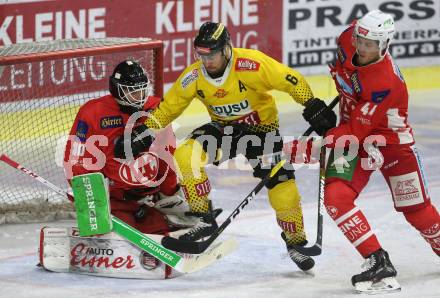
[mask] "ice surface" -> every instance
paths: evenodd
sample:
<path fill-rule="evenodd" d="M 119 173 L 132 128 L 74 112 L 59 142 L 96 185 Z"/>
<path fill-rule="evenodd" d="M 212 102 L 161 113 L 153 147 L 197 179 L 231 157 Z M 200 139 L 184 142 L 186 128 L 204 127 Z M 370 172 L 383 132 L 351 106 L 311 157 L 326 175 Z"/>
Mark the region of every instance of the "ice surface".
<path fill-rule="evenodd" d="M 267 200 L 267 194 L 264 190 L 243 212 L 235 223 L 230 225 L 224 235 L 237 237 L 239 241 L 238 250 L 216 264 L 202 271 L 170 280 L 159 281 L 114 279 L 44 272 L 36 267 L 39 229 L 45 225 L 73 225 L 72 221 L 44 224 L 8 225 L 0 226 L 0 297 L 66 297 L 201 297 L 205 298 L 228 297 L 357 297 L 350 284 L 351 275 L 358 273 L 363 260 L 325 213 L 324 220 L 324 240 L 323 254 L 317 258 L 313 276 L 300 272 L 287 256 L 272 210 Z M 398 279 L 402 286 L 401 293 L 385 295 L 389 297 L 440 297 L 440 258 L 434 255 L 429 247 L 416 231 L 405 221 L 403 215 L 394 211 L 390 194 L 382 177 L 376 173 L 358 201 L 358 205 L 365 213 L 383 246 L 388 252 L 398 272 Z M 440 146 L 440 103 L 438 99 L 440 91 L 412 93 L 410 120 L 414 128 L 418 147 L 423 158 L 431 196 L 435 205 L 440 208 L 440 158 L 438 154 Z M 248 171 L 209 169 L 214 189 L 212 197 L 216 206 L 224 208 L 221 220 L 238 204 L 257 182 Z M 310 240 L 314 243 L 316 227 L 317 170 L 300 169 L 296 173 L 298 185 L 302 194 L 306 229 Z M 298 135 L 307 128 L 298 110 L 283 109 L 282 119 L 282 133 L 288 135 Z M 300 126 L 289 124 L 297 116 Z"/>

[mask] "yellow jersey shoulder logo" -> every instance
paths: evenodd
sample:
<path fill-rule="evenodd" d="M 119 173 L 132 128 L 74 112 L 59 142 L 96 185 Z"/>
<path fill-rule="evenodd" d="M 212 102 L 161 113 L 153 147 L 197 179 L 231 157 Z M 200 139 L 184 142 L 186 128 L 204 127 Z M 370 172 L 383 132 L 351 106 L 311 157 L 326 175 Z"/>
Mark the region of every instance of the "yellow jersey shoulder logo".
<path fill-rule="evenodd" d="M 182 78 L 181 83 L 182 88 L 184 89 L 190 84 L 196 80 L 198 79 L 199 74 L 197 69 L 193 69 L 193 70 L 189 72 Z"/>
<path fill-rule="evenodd" d="M 250 59 L 244 58 L 237 58 L 235 65 L 235 71 L 258 71 L 260 66 L 260 63 L 256 61 Z"/>

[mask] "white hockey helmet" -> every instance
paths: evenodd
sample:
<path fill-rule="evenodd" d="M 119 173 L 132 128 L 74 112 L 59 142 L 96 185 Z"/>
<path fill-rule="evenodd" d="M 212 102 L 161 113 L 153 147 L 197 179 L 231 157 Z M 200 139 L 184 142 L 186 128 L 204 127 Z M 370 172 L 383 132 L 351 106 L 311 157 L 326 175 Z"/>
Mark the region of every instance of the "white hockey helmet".
<path fill-rule="evenodd" d="M 394 36 L 395 31 L 394 20 L 392 16 L 379 10 L 372 10 L 366 14 L 356 22 L 354 33 L 354 37 L 358 37 L 357 36 L 372 40 L 378 41 L 378 44 L 380 51 L 381 56 L 384 56 L 388 49 L 389 45 L 392 40 Z"/>

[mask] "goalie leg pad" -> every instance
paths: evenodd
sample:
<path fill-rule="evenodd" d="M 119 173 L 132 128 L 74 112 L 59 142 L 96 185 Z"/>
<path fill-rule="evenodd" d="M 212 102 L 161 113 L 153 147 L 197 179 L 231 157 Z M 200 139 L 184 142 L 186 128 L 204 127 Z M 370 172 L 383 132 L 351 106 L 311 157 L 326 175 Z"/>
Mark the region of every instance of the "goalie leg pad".
<path fill-rule="evenodd" d="M 147 253 L 132 245 L 120 237 L 113 233 L 100 236 L 88 237 L 80 237 L 77 228 L 59 228 L 45 227 L 41 230 L 40 237 L 40 246 L 39 251 L 40 263 L 43 268 L 49 271 L 67 273 L 74 273 L 98 276 L 134 279 L 146 279 L 151 280 L 173 278 L 182 274 L 165 265 Z"/>

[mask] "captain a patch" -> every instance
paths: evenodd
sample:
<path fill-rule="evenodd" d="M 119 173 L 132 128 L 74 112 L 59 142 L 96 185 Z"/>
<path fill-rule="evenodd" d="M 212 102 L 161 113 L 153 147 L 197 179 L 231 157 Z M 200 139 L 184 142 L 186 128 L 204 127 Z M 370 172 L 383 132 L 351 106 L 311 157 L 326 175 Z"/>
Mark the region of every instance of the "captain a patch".
<path fill-rule="evenodd" d="M 389 88 L 388 90 L 378 91 L 376 91 L 372 92 L 372 99 L 371 97 L 372 102 L 376 103 L 377 104 L 381 103 L 389 94 L 390 92 Z"/>

